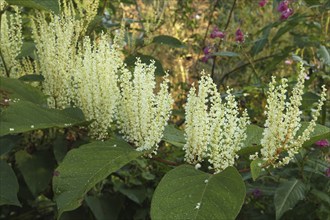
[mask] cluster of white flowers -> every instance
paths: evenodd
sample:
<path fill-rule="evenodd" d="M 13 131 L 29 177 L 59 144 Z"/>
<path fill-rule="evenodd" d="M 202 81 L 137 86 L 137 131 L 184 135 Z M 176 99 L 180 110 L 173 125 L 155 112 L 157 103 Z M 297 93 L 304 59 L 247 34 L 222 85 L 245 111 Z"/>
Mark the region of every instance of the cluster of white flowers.
<path fill-rule="evenodd" d="M 62 109 L 70 105 L 74 93 L 72 84 L 73 72 L 76 66 L 76 47 L 78 42 L 79 34 L 81 30 L 81 22 L 75 19 L 73 14 L 71 15 L 61 14 L 60 16 L 53 14 L 50 17 L 50 22 L 47 22 L 47 15 L 41 11 L 36 16 L 31 25 L 34 39 L 36 46 L 40 71 L 44 77 L 43 88 L 45 94 L 49 96 L 49 107 Z"/>
<path fill-rule="evenodd" d="M 196 94 L 196 90 L 193 86 L 188 95 L 187 103 L 185 107 L 186 115 L 186 122 L 185 126 L 186 142 L 184 146 L 185 153 L 185 160 L 190 163 L 194 164 L 202 162 L 207 157 L 209 157 L 210 169 L 214 169 L 216 173 L 221 171 L 228 167 L 233 165 L 235 158 L 237 158 L 237 152 L 241 147 L 246 137 L 246 128 L 249 123 L 249 119 L 245 110 L 243 116 L 239 117 L 238 105 L 229 88 L 227 92 L 226 103 L 222 103 L 220 94 L 217 90 L 215 85 L 212 80 L 211 77 L 203 75 L 199 83 L 198 94 Z"/>
<path fill-rule="evenodd" d="M 77 6 L 78 13 L 80 17 L 83 17 L 85 27 L 93 20 L 97 13 L 97 11 L 99 4 L 99 0 L 74 0 L 74 1 Z"/>
<path fill-rule="evenodd" d="M 139 59 L 135 64 L 135 68 L 133 73 L 126 69 L 124 69 L 119 81 L 121 93 L 117 119 L 119 128 L 127 141 L 132 143 L 136 146 L 138 151 L 146 151 L 153 150 L 155 152 L 162 137 L 164 129 L 166 125 L 170 115 L 173 100 L 168 91 L 168 80 L 166 76 L 164 80 L 160 85 L 159 93 L 155 94 L 154 91 L 156 88 L 155 75 L 155 66 L 153 61 L 150 65 L 143 64 Z"/>
<path fill-rule="evenodd" d="M 81 108 L 85 115 L 87 120 L 96 120 L 90 124 L 90 134 L 97 139 L 103 139 L 108 137 L 108 129 L 112 124 L 115 114 L 116 106 L 119 100 L 119 89 L 117 84 L 118 78 L 118 74 L 123 66 L 123 63 L 120 52 L 115 43 L 110 46 L 108 37 L 103 34 L 93 46 L 88 37 L 85 37 L 83 45 L 77 56 L 77 60 L 74 72 L 74 80 L 77 93 L 75 100 L 76 105 Z"/>
<path fill-rule="evenodd" d="M 9 76 L 12 78 L 18 78 L 21 74 L 21 70 L 19 61 L 15 58 L 19 55 L 23 44 L 22 31 L 22 19 L 20 11 L 18 7 L 12 6 L 14 13 L 10 13 L 6 12 L 1 15 L 0 36 L 1 41 L 0 42 L 0 72 L 1 70 L 0 76 Z M 1 11 L 8 5 L 4 0 L 0 0 L 0 11 Z"/>
<path fill-rule="evenodd" d="M 304 85 L 306 73 L 302 63 L 300 65 L 300 73 L 298 77 L 298 81 L 292 92 L 291 97 L 287 101 L 287 79 L 282 79 L 281 85 L 277 86 L 276 85 L 275 77 L 273 77 L 269 87 L 266 110 L 265 115 L 266 113 L 267 118 L 261 142 L 262 147 L 261 150 L 261 157 L 265 162 L 265 166 L 279 167 L 288 164 L 289 162 L 299 150 L 307 139 L 308 140 L 310 135 L 313 131 L 316 124 L 316 120 L 320 113 L 323 104 L 326 99 L 326 90 L 324 86 L 322 91 L 321 98 L 318 103 L 316 111 L 313 114 L 312 120 L 307 128 L 298 136 L 297 131 L 301 128 L 300 117 L 302 113 L 299 108 L 301 104 Z M 255 154 L 250 157 L 255 159 Z"/>

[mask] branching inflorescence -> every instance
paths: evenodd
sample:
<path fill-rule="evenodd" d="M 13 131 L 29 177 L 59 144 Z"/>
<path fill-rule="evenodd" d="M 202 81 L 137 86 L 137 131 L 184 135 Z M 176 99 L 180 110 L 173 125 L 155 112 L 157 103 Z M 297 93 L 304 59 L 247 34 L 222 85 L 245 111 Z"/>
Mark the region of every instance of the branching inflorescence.
<path fill-rule="evenodd" d="M 120 51 L 115 43 L 110 46 L 110 39 L 103 33 L 97 42 L 93 42 L 87 37 L 84 38 L 84 42 L 77 55 L 76 67 L 73 70 L 74 74 L 73 78 L 75 83 L 76 95 L 74 101 L 76 106 L 80 107 L 84 113 L 86 119 L 90 121 L 94 120 L 90 125 L 90 132 L 91 136 L 97 139 L 104 139 L 108 137 L 108 130 L 113 122 L 119 97 L 119 89 L 117 83 L 119 73 L 123 67 L 123 62 Z"/>
<path fill-rule="evenodd" d="M 21 70 L 19 61 L 15 58 L 19 55 L 23 44 L 22 31 L 22 20 L 20 11 L 17 6 L 12 6 L 15 12 L 11 14 L 5 11 L 1 16 L 0 35 L 1 42 L 0 40 L 0 66 L 1 76 L 6 76 L 14 78 L 19 78 Z M 7 4 L 4 0 L 0 0 L 0 11 L 4 9 Z"/>
<path fill-rule="evenodd" d="M 269 87 L 266 110 L 265 115 L 266 113 L 267 118 L 261 142 L 262 147 L 261 150 L 261 157 L 265 162 L 265 166 L 279 167 L 288 164 L 289 162 L 300 149 L 305 141 L 309 140 L 310 135 L 313 131 L 316 124 L 317 117 L 319 116 L 323 104 L 326 99 L 326 90 L 324 85 L 322 88 L 323 90 L 316 109 L 313 113 L 311 121 L 306 129 L 300 133 L 298 131 L 301 127 L 301 119 L 300 117 L 302 113 L 300 109 L 306 73 L 302 63 L 300 65 L 300 73 L 298 77 L 298 81 L 296 85 L 293 89 L 292 94 L 288 100 L 287 95 L 287 79 L 282 79 L 281 85 L 277 86 L 276 85 L 275 77 L 273 77 Z M 252 154 L 251 159 L 256 158 Z"/>
<path fill-rule="evenodd" d="M 243 116 L 239 117 L 238 105 L 229 88 L 227 91 L 226 103 L 222 103 L 220 94 L 217 90 L 215 85 L 212 80 L 211 77 L 203 75 L 199 83 L 198 94 L 196 94 L 196 90 L 193 86 L 188 95 L 187 103 L 185 107 L 186 115 L 186 122 L 185 126 L 186 142 L 184 146 L 185 153 L 185 159 L 188 163 L 197 164 L 197 168 L 201 162 L 207 157 L 211 165 L 209 168 L 219 172 L 234 164 L 234 160 L 238 157 L 237 152 L 241 147 L 246 137 L 246 128 L 249 123 L 249 121 L 246 110 L 243 112 Z"/>
<path fill-rule="evenodd" d="M 155 152 L 162 137 L 164 129 L 170 116 L 173 100 L 168 90 L 168 80 L 166 76 L 164 80 L 160 85 L 159 93 L 155 94 L 154 91 L 156 88 L 155 75 L 155 67 L 154 62 L 148 65 L 144 64 L 138 59 L 135 64 L 134 72 L 124 69 L 119 81 L 121 93 L 119 106 L 118 107 L 118 125 L 121 132 L 126 140 L 132 143 L 136 146 L 138 151 L 151 151 Z"/>
<path fill-rule="evenodd" d="M 73 75 L 73 71 L 76 66 L 76 48 L 82 26 L 80 21 L 74 18 L 74 14 L 63 14 L 59 16 L 54 14 L 50 14 L 50 22 L 47 22 L 48 14 L 40 12 L 32 23 L 32 27 L 33 37 L 36 44 L 37 54 L 41 72 L 44 77 L 43 88 L 44 93 L 50 97 L 48 99 L 50 107 L 62 109 L 70 105 L 74 93 L 72 81 Z"/>

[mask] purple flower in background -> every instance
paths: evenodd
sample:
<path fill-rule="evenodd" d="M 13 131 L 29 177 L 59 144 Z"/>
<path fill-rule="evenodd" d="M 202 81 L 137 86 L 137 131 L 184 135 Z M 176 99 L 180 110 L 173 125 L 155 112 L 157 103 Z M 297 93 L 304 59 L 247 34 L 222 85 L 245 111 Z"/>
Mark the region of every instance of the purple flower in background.
<path fill-rule="evenodd" d="M 281 1 L 278 6 L 277 9 L 277 11 L 281 12 L 281 13 L 287 10 L 288 8 L 288 1 L 284 0 L 286 1 Z"/>
<path fill-rule="evenodd" d="M 252 195 L 256 198 L 259 198 L 262 194 L 261 190 L 257 188 L 252 191 Z"/>
<path fill-rule="evenodd" d="M 330 166 L 329 168 L 327 168 L 326 172 L 325 170 L 325 175 L 328 177 L 330 177 Z"/>
<path fill-rule="evenodd" d="M 260 7 L 264 7 L 268 2 L 268 0 L 262 0 L 258 3 Z"/>
<path fill-rule="evenodd" d="M 280 19 L 283 20 L 289 19 L 287 18 L 290 17 L 293 13 L 293 9 L 289 8 L 287 10 L 282 12 Z"/>
<path fill-rule="evenodd" d="M 225 35 L 223 32 L 219 31 L 219 30 L 216 26 L 211 33 L 210 36 L 212 39 L 213 39 L 218 37 L 222 39 L 226 36 Z"/>
<path fill-rule="evenodd" d="M 208 59 L 209 59 L 212 57 L 208 55 L 204 56 L 201 58 L 201 60 L 202 62 L 207 63 Z"/>
<path fill-rule="evenodd" d="M 322 140 L 320 140 L 315 143 L 316 146 L 320 148 L 329 147 L 329 141 L 326 139 Z"/>
<path fill-rule="evenodd" d="M 291 60 L 287 59 L 286 61 L 285 59 L 285 64 L 288 65 L 292 65 L 293 64 L 293 60 Z"/>
<path fill-rule="evenodd" d="M 293 9 L 289 8 L 289 1 L 285 0 L 280 2 L 277 8 L 277 12 L 278 10 L 281 14 L 280 20 L 281 18 L 281 20 L 285 20 L 293 14 Z"/>
<path fill-rule="evenodd" d="M 203 51 L 204 55 L 206 55 L 210 54 L 211 48 L 209 47 L 204 47 Z"/>
<path fill-rule="evenodd" d="M 211 58 L 210 54 L 211 52 L 211 48 L 209 47 L 205 47 L 203 50 L 204 55 L 201 59 L 202 62 L 206 63 L 208 60 L 209 59 Z"/>
<path fill-rule="evenodd" d="M 238 28 L 235 34 L 235 38 L 236 42 L 242 43 L 243 41 L 244 43 L 244 35 L 242 31 L 241 32 L 240 28 Z"/>

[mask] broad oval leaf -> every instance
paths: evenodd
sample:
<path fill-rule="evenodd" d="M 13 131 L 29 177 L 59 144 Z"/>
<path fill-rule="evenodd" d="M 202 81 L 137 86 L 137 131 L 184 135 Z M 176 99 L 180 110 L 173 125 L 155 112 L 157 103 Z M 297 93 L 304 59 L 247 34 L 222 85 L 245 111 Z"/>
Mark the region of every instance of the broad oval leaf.
<path fill-rule="evenodd" d="M 183 147 L 186 142 L 184 134 L 185 133 L 181 130 L 180 130 L 173 125 L 168 125 L 165 127 L 164 134 L 162 140 L 180 148 Z"/>
<path fill-rule="evenodd" d="M 26 74 L 28 75 L 24 75 L 18 79 L 20 80 L 28 82 L 40 82 L 44 81 L 44 77 L 42 75 L 38 74 Z"/>
<path fill-rule="evenodd" d="M 293 179 L 295 180 L 290 180 L 282 183 L 277 189 L 275 193 L 274 200 L 275 207 L 276 211 L 276 219 L 280 219 L 283 214 L 290 209 L 291 209 L 301 200 L 305 198 L 305 194 L 307 189 L 306 185 L 299 180 L 297 179 Z"/>
<path fill-rule="evenodd" d="M 0 206 L 3 205 L 10 205 L 21 206 L 19 201 L 17 197 L 17 194 L 19 190 L 19 185 L 15 174 L 11 167 L 4 161 L 0 159 Z"/>
<path fill-rule="evenodd" d="M 59 10 L 59 5 L 57 0 L 6 0 L 8 4 L 21 6 L 31 8 L 42 10 L 52 11 L 57 14 L 59 13 L 60 9 Z"/>
<path fill-rule="evenodd" d="M 32 154 L 30 154 L 23 150 L 15 152 L 15 158 L 17 166 L 21 173 L 26 183 L 32 194 L 36 197 L 49 186 L 52 178 L 53 171 L 55 167 L 55 161 L 51 152 L 47 151 L 38 151 Z"/>
<path fill-rule="evenodd" d="M 15 100 L 13 99 L 27 101 L 37 104 L 42 105 L 46 105 L 46 96 L 39 90 L 21 81 L 21 80 L 4 77 L 0 77 L 0 99 L 1 103 L 5 104 L 6 100 L 10 99 Z"/>
<path fill-rule="evenodd" d="M 63 161 L 56 170 L 53 180 L 53 189 L 55 194 L 55 198 L 58 208 L 59 213 L 58 218 L 60 217 L 63 212 L 73 210 L 79 207 L 86 193 L 99 182 L 106 178 L 106 177 L 142 154 L 142 153 L 135 150 L 127 143 L 120 139 L 113 139 L 103 142 L 95 142 L 81 146 L 80 148 L 69 151 Z"/>
<path fill-rule="evenodd" d="M 264 129 L 256 125 L 248 125 L 246 131 L 247 137 L 242 148 L 238 151 L 238 155 L 250 155 L 260 150 L 260 146 L 261 144 L 260 142 L 263 136 L 263 131 Z"/>
<path fill-rule="evenodd" d="M 260 158 L 256 158 L 258 159 L 253 160 L 250 165 L 251 175 L 253 180 L 255 181 L 259 176 L 262 170 L 262 165 L 264 161 Z"/>
<path fill-rule="evenodd" d="M 178 39 L 171 36 L 165 35 L 161 35 L 154 37 L 152 41 L 154 43 L 160 44 L 162 45 L 166 45 L 176 48 L 185 48 L 185 45 L 179 40 Z"/>
<path fill-rule="evenodd" d="M 236 169 L 232 167 L 229 167 L 222 172 L 214 175 L 197 170 L 193 166 L 183 165 L 172 170 L 165 175 L 157 187 L 153 196 L 151 207 L 151 217 L 153 220 L 164 219 L 188 219 L 192 220 L 197 219 L 213 220 L 218 219 L 225 219 L 223 220 L 235 219 L 240 210 L 245 198 L 245 185 L 240 175 Z"/>
<path fill-rule="evenodd" d="M 62 128 L 84 123 L 85 121 L 83 114 L 81 110 L 77 108 L 70 108 L 62 110 L 52 109 L 46 108 L 35 104 L 30 102 L 20 100 L 20 101 L 10 103 L 0 114 L 0 136 L 8 134 L 13 134 L 30 131 L 38 129 L 42 129 L 54 127 Z"/>

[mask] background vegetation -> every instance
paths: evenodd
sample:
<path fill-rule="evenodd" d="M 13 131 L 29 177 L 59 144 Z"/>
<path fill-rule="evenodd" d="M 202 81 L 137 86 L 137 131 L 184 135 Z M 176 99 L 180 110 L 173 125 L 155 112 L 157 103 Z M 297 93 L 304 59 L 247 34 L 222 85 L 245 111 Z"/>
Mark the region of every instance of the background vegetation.
<path fill-rule="evenodd" d="M 166 128 L 157 156 L 150 159 L 135 151 L 117 135 L 105 142 L 95 142 L 89 138 L 85 127 L 88 123 L 79 109 L 72 108 L 63 110 L 47 109 L 45 98 L 38 87 L 42 80 L 39 73 L 18 79 L 1 77 L 0 96 L 1 117 L 0 124 L 0 188 L 0 219 L 107 219 L 165 219 L 167 203 L 178 204 L 179 195 L 172 200 L 167 200 L 168 185 L 177 187 L 171 183 L 186 175 L 186 170 L 209 180 L 211 189 L 217 192 L 217 180 L 227 186 L 234 184 L 238 192 L 231 195 L 233 204 L 237 201 L 245 201 L 235 210 L 227 210 L 232 218 L 243 219 L 328 219 L 330 215 L 329 148 L 330 128 L 329 93 L 316 129 L 311 138 L 297 155 L 295 161 L 283 168 L 262 171 L 250 165 L 249 155 L 260 149 L 260 141 L 265 120 L 266 90 L 272 76 L 288 77 L 291 89 L 297 81 L 296 63 L 302 61 L 309 72 L 302 103 L 303 121 L 311 121 L 311 106 L 320 98 L 321 84 L 330 89 L 330 36 L 329 32 L 330 18 L 330 2 L 325 0 L 289 1 L 294 13 L 283 20 L 277 8 L 280 1 L 267 1 L 262 7 L 258 1 L 142 0 L 101 0 L 96 18 L 89 24 L 87 33 L 93 40 L 103 31 L 114 34 L 120 27 L 121 19 L 125 19 L 125 45 L 123 49 L 125 62 L 129 67 L 133 67 L 137 56 L 147 63 L 152 59 L 156 61 L 156 76 L 163 76 L 167 70 L 170 75 L 171 89 L 175 104 L 169 124 Z M 198 173 L 194 168 L 184 164 L 182 147 L 185 142 L 183 133 L 184 113 L 183 107 L 186 101 L 186 95 L 192 84 L 198 80 L 202 69 L 211 76 L 223 95 L 228 85 L 232 88 L 241 108 L 246 108 L 253 124 L 248 129 L 248 138 L 243 149 L 239 152 L 240 158 L 236 164 L 237 172 L 233 167 L 214 177 L 206 172 Z M 36 10 L 60 11 L 56 0 L 48 0 L 44 3 L 34 0 L 7 0 L 9 5 L 0 15 L 7 11 L 12 12 L 11 5 L 23 6 L 22 13 L 24 20 L 24 44 L 18 60 L 24 58 L 35 60 L 35 46 L 31 37 L 30 19 Z M 5 100 L 9 98 L 23 100 L 12 108 L 7 106 Z M 221 175 L 232 175 L 234 182 L 224 183 Z M 224 37 L 210 37 L 216 28 L 224 33 Z M 191 191 L 199 191 L 202 186 L 193 181 L 186 184 L 195 186 Z M 92 180 L 89 175 L 97 172 L 99 176 Z M 109 151 L 108 146 L 120 146 Z M 204 219 L 197 214 L 194 219 Z M 156 187 L 162 187 L 159 191 L 155 194 Z M 16 132 L 9 131 L 13 126 Z M 243 35 L 236 32 L 239 28 Z M 185 182 L 178 182 L 184 187 Z"/>

